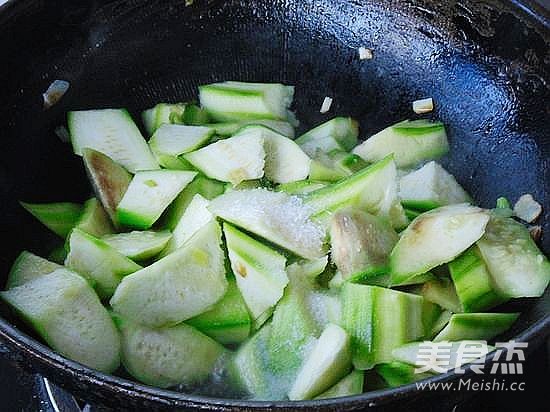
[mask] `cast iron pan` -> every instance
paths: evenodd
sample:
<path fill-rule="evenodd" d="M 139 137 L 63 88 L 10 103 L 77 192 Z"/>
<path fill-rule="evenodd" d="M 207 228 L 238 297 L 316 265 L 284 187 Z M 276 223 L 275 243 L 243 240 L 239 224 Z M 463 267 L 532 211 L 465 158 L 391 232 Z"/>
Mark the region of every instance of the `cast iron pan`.
<path fill-rule="evenodd" d="M 108 107 L 128 107 L 134 115 L 160 101 L 184 101 L 196 97 L 198 84 L 224 80 L 275 81 L 296 85 L 296 108 L 302 131 L 328 118 L 318 112 L 324 95 L 335 98 L 330 115 L 351 115 L 360 120 L 362 137 L 392 123 L 412 116 L 410 102 L 431 95 L 437 104 L 436 116 L 447 124 L 451 142 L 451 155 L 442 161 L 481 205 L 490 208 L 500 194 L 514 200 L 523 193 L 531 193 L 544 207 L 542 249 L 550 253 L 550 25 L 548 14 L 531 4 L 500 0 L 483 3 L 466 1 L 450 2 L 370 0 L 196 0 L 194 5 L 186 8 L 184 0 L 70 1 L 11 0 L 0 9 L 0 225 L 3 242 L 0 264 L 1 283 L 17 253 L 24 248 L 46 255 L 56 240 L 17 205 L 17 200 L 36 201 L 83 200 L 91 193 L 80 160 L 53 132 L 69 110 Z M 199 397 L 147 387 L 118 377 L 102 375 L 56 355 L 38 341 L 4 309 L 0 325 L 0 336 L 19 363 L 48 377 L 83 398 L 121 408 L 156 409 L 173 407 L 233 410 L 240 407 L 259 408 L 346 410 L 382 405 L 422 396 L 413 385 L 342 399 L 300 403 L 270 402 L 260 403 Z M 514 304 L 523 312 L 520 320 L 506 338 L 529 341 L 532 347 L 549 335 L 550 291 L 543 298 Z M 41 94 L 55 78 L 69 80 L 72 87 L 59 104 L 44 112 Z M 357 47 L 372 47 L 375 58 L 370 61 L 359 61 Z M 432 380 L 452 380 L 458 377 L 447 373 Z"/>

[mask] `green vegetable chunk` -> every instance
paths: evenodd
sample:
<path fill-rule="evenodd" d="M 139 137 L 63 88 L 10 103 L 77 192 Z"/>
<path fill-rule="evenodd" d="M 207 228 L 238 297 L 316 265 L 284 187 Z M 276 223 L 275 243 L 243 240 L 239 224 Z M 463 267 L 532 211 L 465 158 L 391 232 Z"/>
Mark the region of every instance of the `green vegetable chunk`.
<path fill-rule="evenodd" d="M 369 369 L 379 363 L 387 362 L 392 360 L 391 350 L 406 343 L 415 340 L 423 336 L 424 332 L 422 321 L 422 297 L 415 295 L 375 286 L 346 283 L 342 286 L 341 296 L 342 300 L 342 325 L 349 333 L 352 339 L 353 357 L 353 364 L 358 369 Z"/>

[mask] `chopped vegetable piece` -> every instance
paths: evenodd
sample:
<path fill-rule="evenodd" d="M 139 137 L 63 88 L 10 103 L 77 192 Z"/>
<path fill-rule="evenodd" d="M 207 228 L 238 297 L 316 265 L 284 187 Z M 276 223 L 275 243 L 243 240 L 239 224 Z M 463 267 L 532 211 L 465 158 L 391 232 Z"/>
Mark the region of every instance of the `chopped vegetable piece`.
<path fill-rule="evenodd" d="M 166 245 L 172 237 L 171 233 L 167 230 L 158 232 L 152 231 L 135 231 L 124 233 L 113 234 L 104 236 L 102 240 L 122 254 L 133 260 L 145 260 L 155 257 Z"/>
<path fill-rule="evenodd" d="M 143 137 L 128 112 L 124 109 L 105 109 L 101 110 L 73 111 L 68 113 L 68 124 L 75 154 L 82 155 L 83 148 L 90 148 L 105 154 L 128 170 L 133 173 L 139 170 L 151 170 L 159 168 L 158 164 Z"/>
<path fill-rule="evenodd" d="M 423 379 L 429 378 L 434 375 L 427 373 L 415 373 L 415 367 L 406 363 L 396 361 L 385 363 L 375 366 L 376 371 L 391 388 L 396 387 L 414 382 Z"/>
<path fill-rule="evenodd" d="M 312 129 L 296 139 L 296 143 L 301 147 L 303 151 L 311 157 L 315 156 L 317 150 L 327 153 L 335 149 L 347 151 L 351 150 L 356 146 L 358 137 L 358 122 L 348 117 L 336 117 Z"/>
<path fill-rule="evenodd" d="M 434 342 L 445 341 L 458 341 L 466 339 L 481 340 L 489 340 L 505 331 L 509 329 L 519 316 L 519 313 L 463 313 L 461 314 L 453 314 L 450 319 L 447 325 L 433 340 Z"/>
<path fill-rule="evenodd" d="M 98 199 L 99 199 L 115 227 L 119 226 L 116 214 L 116 210 L 127 189 L 130 184 L 132 177 L 124 168 L 116 163 L 110 158 L 102 153 L 92 149 L 84 148 L 82 152 L 86 172 Z"/>
<path fill-rule="evenodd" d="M 6 289 L 11 289 L 24 284 L 39 277 L 50 273 L 58 269 L 62 268 L 62 266 L 27 251 L 22 251 L 13 264 L 8 276 L 6 285 Z"/>
<path fill-rule="evenodd" d="M 228 368 L 231 381 L 239 387 L 249 393 L 253 399 L 269 400 L 276 399 L 281 399 L 286 394 L 279 380 L 269 371 L 267 346 L 271 332 L 271 325 L 268 324 L 264 326 L 250 339 L 240 346 Z M 283 382 L 285 387 L 288 384 Z"/>
<path fill-rule="evenodd" d="M 161 218 L 163 226 L 173 231 L 180 221 L 188 206 L 196 194 L 199 194 L 206 199 L 210 200 L 224 193 L 225 188 L 225 184 L 208 178 L 200 174 L 194 178 L 192 182 L 187 185 L 166 210 L 163 218 Z"/>
<path fill-rule="evenodd" d="M 453 261 L 449 263 L 448 267 L 459 299 L 464 312 L 477 312 L 491 308 L 508 300 L 504 297 L 499 295 L 495 289 L 492 283 L 491 277 L 484 262 L 479 253 L 477 246 L 474 246 Z"/>
<path fill-rule="evenodd" d="M 68 358 L 105 373 L 111 373 L 118 368 L 120 361 L 120 338 L 115 326 L 107 311 L 102 305 L 94 291 L 84 279 L 72 271 L 62 268 L 29 281 L 22 285 L 0 293 L 0 298 L 10 306 L 55 350 Z"/>
<path fill-rule="evenodd" d="M 376 364 L 391 361 L 392 359 L 391 351 L 403 344 L 420 338 L 424 333 L 422 321 L 422 297 L 415 295 L 375 286 L 346 283 L 342 286 L 342 320 L 341 324 L 349 333 L 352 339 L 353 355 L 353 364 L 358 369 L 369 369 Z"/>
<path fill-rule="evenodd" d="M 205 381 L 214 369 L 219 358 L 224 352 L 224 348 L 213 340 L 192 327 L 183 323 L 175 326 L 152 329 L 121 318 L 117 316 L 116 321 L 122 334 L 122 360 L 123 364 L 130 374 L 141 382 L 161 388 L 165 388 L 179 384 L 193 385 Z"/>
<path fill-rule="evenodd" d="M 529 231 L 524 226 L 510 218 L 504 218 L 492 216 L 484 235 L 476 244 L 491 276 L 492 283 L 499 294 L 508 297 L 535 297 L 543 294 L 550 281 L 550 263 L 538 248 L 530 235 Z"/>
<path fill-rule="evenodd" d="M 271 370 L 283 377 L 288 383 L 287 390 L 289 390 L 304 360 L 320 331 L 309 305 L 308 298 L 313 291 L 312 287 L 307 287 L 297 279 L 291 279 L 285 290 L 283 297 L 277 305 L 271 323 L 271 334 L 268 347 Z"/>
<path fill-rule="evenodd" d="M 364 371 L 354 370 L 353 371 L 333 386 L 324 392 L 316 396 L 314 399 L 326 399 L 357 395 L 363 393 L 364 375 Z"/>
<path fill-rule="evenodd" d="M 180 158 L 180 155 L 196 150 L 207 143 L 211 138 L 215 131 L 207 127 L 166 124 L 162 124 L 156 131 L 149 142 L 149 146 L 156 157 L 160 165 L 169 169 L 189 170 L 189 166 L 186 161 Z"/>
<path fill-rule="evenodd" d="M 275 251 L 241 232 L 225 222 L 224 231 L 231 266 L 236 278 L 237 285 L 246 303 L 257 326 L 260 326 L 259 320 L 265 312 L 270 312 L 281 298 L 288 280 L 285 270 L 286 259 Z"/>
<path fill-rule="evenodd" d="M 110 302 L 115 312 L 127 319 L 152 327 L 171 326 L 205 312 L 223 297 L 227 288 L 227 281 L 225 277 L 224 256 L 221 246 L 221 231 L 217 222 L 213 221 L 195 234 L 184 246 L 149 266 L 123 279 Z"/>
<path fill-rule="evenodd" d="M 109 217 L 100 202 L 95 198 L 91 198 L 84 203 L 83 211 L 75 226 L 81 230 L 96 237 L 100 237 L 113 232 L 113 228 Z"/>
<path fill-rule="evenodd" d="M 302 195 L 321 188 L 326 186 L 326 183 L 309 180 L 302 180 L 300 181 L 292 182 L 278 185 L 275 190 L 285 192 L 291 195 Z"/>
<path fill-rule="evenodd" d="M 241 343 L 247 339 L 252 329 L 252 321 L 245 302 L 238 288 L 234 278 L 228 279 L 228 286 L 226 294 L 209 310 L 197 316 L 187 320 L 186 323 L 192 326 L 222 344 L 237 344 Z"/>
<path fill-rule="evenodd" d="M 439 265 L 449 262 L 476 242 L 484 233 L 489 217 L 487 212 L 479 208 L 465 204 L 458 204 L 439 208 L 425 213 L 416 218 L 405 230 L 391 254 L 390 260 L 392 284 L 398 284 L 415 276 L 426 272 Z"/>
<path fill-rule="evenodd" d="M 496 202 L 496 208 L 501 209 L 510 209 L 511 207 L 510 203 L 507 198 L 503 197 L 499 197 Z"/>
<path fill-rule="evenodd" d="M 265 158 L 265 175 L 272 183 L 287 183 L 302 180 L 308 177 L 310 170 L 310 159 L 294 141 L 263 126 L 247 126 L 239 131 L 235 136 L 256 134 L 264 142 Z"/>
<path fill-rule="evenodd" d="M 328 153 L 325 153 L 318 150 L 310 166 L 310 179 L 328 182 L 335 182 L 353 174 L 354 173 L 368 166 L 366 162 L 358 156 L 339 150 L 334 150 Z"/>
<path fill-rule="evenodd" d="M 332 259 L 345 280 L 360 281 L 368 283 L 370 278 L 389 273 L 389 256 L 399 237 L 392 227 L 381 219 L 368 213 L 352 209 L 337 212 L 332 216 L 330 228 L 331 250 Z"/>
<path fill-rule="evenodd" d="M 354 153 L 360 156 L 368 162 L 377 162 L 393 152 L 397 167 L 402 168 L 412 167 L 424 161 L 436 159 L 447 153 L 449 149 L 447 138 L 444 125 L 439 122 L 432 123 L 426 120 L 422 120 L 410 121 L 406 120 L 389 127 L 374 135 L 353 150 Z"/>
<path fill-rule="evenodd" d="M 324 235 L 323 229 L 309 219 L 311 209 L 295 196 L 289 196 L 282 192 L 273 192 L 263 189 L 231 191 L 211 201 L 210 211 L 219 217 L 262 237 L 306 259 L 313 259 L 324 255 L 322 248 Z"/>
<path fill-rule="evenodd" d="M 149 136 L 152 136 L 159 127 L 164 124 L 182 124 L 187 105 L 184 103 L 177 103 L 173 104 L 169 103 L 159 103 L 154 107 L 143 112 L 142 115 L 142 120 Z"/>
<path fill-rule="evenodd" d="M 117 219 L 121 224 L 132 228 L 144 230 L 150 228 L 156 220 L 160 217 L 162 213 L 177 196 L 194 178 L 197 174 L 196 172 L 168 170 L 161 170 L 157 171 L 145 171 L 136 173 L 118 206 L 117 211 Z"/>
<path fill-rule="evenodd" d="M 326 327 L 302 366 L 288 395 L 290 400 L 297 400 L 310 399 L 322 393 L 334 385 L 350 371 L 351 367 L 351 350 L 350 339 L 345 330 L 335 324 L 331 324 Z"/>
<path fill-rule="evenodd" d="M 22 206 L 45 226 L 60 237 L 65 238 L 77 223 L 82 213 L 82 207 L 80 204 L 65 202 L 53 203 L 35 204 L 20 202 L 21 206 Z"/>
<path fill-rule="evenodd" d="M 433 161 L 428 163 L 421 168 L 402 177 L 399 182 L 399 195 L 405 208 L 420 210 L 425 211 L 442 206 L 453 204 L 466 203 L 470 202 L 471 198 L 457 182 L 453 176 L 437 163 Z"/>
<path fill-rule="evenodd" d="M 292 139 L 295 137 L 295 131 L 293 126 L 289 122 L 284 121 L 265 119 L 256 119 L 254 120 L 248 120 L 233 122 L 216 123 L 206 124 L 205 126 L 215 130 L 215 134 L 220 137 L 229 137 L 236 133 L 242 128 L 251 125 L 259 125 L 264 126 L 280 134 Z"/>
<path fill-rule="evenodd" d="M 174 229 L 170 240 L 162 252 L 161 257 L 165 256 L 182 246 L 199 230 L 215 218 L 208 209 L 209 201 L 204 198 L 200 194 L 196 194 L 186 209 L 180 220 Z"/>
<path fill-rule="evenodd" d="M 103 241 L 79 229 L 74 229 L 71 234 L 68 240 L 69 248 L 69 253 L 65 261 L 65 265 L 90 280 L 93 284 L 100 298 L 110 298 L 124 276 L 131 274 L 141 269 L 141 266 L 135 263 Z"/>
<path fill-rule="evenodd" d="M 264 143 L 264 139 L 252 130 L 227 139 L 221 140 L 211 144 L 196 151 L 185 154 L 182 157 L 206 175 L 211 178 L 230 183 L 236 185 L 245 180 L 260 179 L 264 174 L 264 160 L 265 156 Z"/>
<path fill-rule="evenodd" d="M 397 172 L 392 156 L 388 157 L 377 163 L 359 171 L 345 179 L 304 195 L 304 203 L 313 209 L 313 217 L 322 222 L 327 221 L 334 212 L 345 207 L 354 206 L 377 216 L 388 219 L 396 229 L 406 225 L 407 221 L 403 208 L 397 196 Z"/>
<path fill-rule="evenodd" d="M 463 309 L 456 292 L 455 287 L 452 281 L 445 277 L 439 277 L 428 281 L 423 284 L 421 290 L 422 297 L 428 301 L 437 304 L 443 308 L 453 312 L 463 312 Z"/>
<path fill-rule="evenodd" d="M 280 84 L 250 83 L 228 81 L 226 82 L 200 86 L 199 91 L 200 103 L 214 120 L 221 121 L 227 121 L 257 119 L 287 120 L 291 123 L 295 122 L 294 114 L 289 110 L 294 94 L 294 87 Z"/>

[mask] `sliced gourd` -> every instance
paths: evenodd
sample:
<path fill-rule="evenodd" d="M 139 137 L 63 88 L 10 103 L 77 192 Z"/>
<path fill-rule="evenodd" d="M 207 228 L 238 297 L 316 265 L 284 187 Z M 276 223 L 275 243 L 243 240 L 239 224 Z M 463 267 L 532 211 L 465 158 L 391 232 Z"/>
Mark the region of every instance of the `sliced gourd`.
<path fill-rule="evenodd" d="M 159 103 L 152 108 L 142 112 L 142 120 L 149 136 L 152 136 L 159 127 L 164 124 L 172 124 L 174 123 L 179 124 L 183 123 L 183 118 L 187 105 L 184 103 Z"/>
<path fill-rule="evenodd" d="M 181 155 L 196 150 L 206 144 L 211 138 L 215 131 L 207 127 L 167 124 L 162 124 L 155 132 L 149 142 L 149 146 L 156 157 L 160 165 L 166 168 L 170 169 L 189 170 L 189 164 L 180 158 Z"/>
<path fill-rule="evenodd" d="M 50 273 L 62 267 L 62 266 L 27 251 L 22 251 L 13 264 L 9 273 L 6 285 L 6 289 L 10 289 L 24 284 L 39 277 Z"/>
<path fill-rule="evenodd" d="M 550 281 L 550 263 L 544 254 L 539 249 L 526 228 L 512 219 L 493 216 L 487 226 L 485 234 L 476 244 L 491 276 L 492 283 L 499 294 L 506 297 L 537 297 L 543 294 Z"/>
<path fill-rule="evenodd" d="M 271 312 L 273 308 L 281 298 L 288 280 L 285 270 L 286 259 L 280 254 L 238 230 L 225 222 L 224 227 L 224 233 L 232 269 L 236 278 L 237 285 L 248 307 L 256 326 L 260 326 L 259 319 L 266 320 L 262 315 L 267 312 Z"/>
<path fill-rule="evenodd" d="M 437 266 L 451 261 L 477 241 L 484 233 L 489 217 L 487 212 L 479 208 L 465 204 L 460 204 L 438 208 L 423 214 L 416 218 L 403 232 L 400 239 L 392 252 L 390 259 L 392 284 L 397 284 L 405 281 L 415 276 L 426 272 Z"/>
<path fill-rule="evenodd" d="M 264 174 L 264 159 L 266 154 L 264 148 L 264 142 L 263 138 L 253 131 L 249 132 L 244 131 L 241 135 L 218 141 L 200 149 L 183 155 L 183 158 L 189 162 L 208 177 L 236 185 L 243 181 L 262 178 Z"/>
<path fill-rule="evenodd" d="M 62 268 L 31 280 L 22 285 L 0 293 L 0 297 L 34 328 L 39 335 L 56 351 L 63 356 L 105 373 L 111 373 L 118 368 L 120 361 L 120 336 L 107 311 L 102 305 L 94 291 L 84 279 L 70 270 Z"/>
<path fill-rule="evenodd" d="M 463 308 L 456 292 L 455 286 L 449 278 L 441 276 L 430 280 L 424 283 L 421 288 L 421 293 L 425 300 L 436 304 L 454 313 L 463 312 Z"/>
<path fill-rule="evenodd" d="M 262 237 L 306 259 L 312 259 L 324 256 L 323 248 L 324 230 L 309 218 L 311 209 L 304 205 L 301 199 L 281 192 L 274 192 L 263 189 L 231 191 L 211 201 L 209 209 L 215 215 L 244 229 Z"/>
<path fill-rule="evenodd" d="M 144 260 L 152 258 L 159 254 L 171 239 L 173 234 L 166 230 L 164 231 L 136 231 L 107 235 L 102 238 L 103 241 L 123 255 L 133 260 Z"/>
<path fill-rule="evenodd" d="M 466 339 L 481 340 L 489 340 L 509 329 L 519 316 L 519 313 L 461 313 L 452 315 L 449 322 L 433 340 L 434 342 L 445 341 L 458 341 Z"/>
<path fill-rule="evenodd" d="M 508 300 L 499 294 L 495 289 L 492 282 L 491 277 L 476 245 L 475 245 L 447 265 L 451 276 L 459 299 L 464 312 L 477 312 L 491 308 Z"/>
<path fill-rule="evenodd" d="M 199 230 L 215 218 L 208 209 L 209 201 L 204 198 L 200 194 L 196 194 L 186 209 L 180 220 L 174 229 L 170 240 L 162 252 L 161 256 L 165 256 L 182 246 L 186 242 Z"/>
<path fill-rule="evenodd" d="M 285 289 L 284 295 L 275 308 L 271 324 L 271 334 L 268 348 L 269 354 L 269 364 L 272 371 L 280 376 L 287 384 L 286 390 L 288 391 L 315 340 L 319 335 L 320 331 L 309 305 L 308 297 L 312 293 L 312 289 L 303 284 L 297 279 L 292 279 Z"/>
<path fill-rule="evenodd" d="M 303 180 L 299 181 L 288 183 L 278 185 L 274 190 L 284 192 L 290 195 L 295 195 L 300 196 L 316 190 L 326 186 L 327 184 L 326 182 L 322 182 L 310 180 Z"/>
<path fill-rule="evenodd" d="M 197 172 L 168 170 L 160 170 L 158 171 L 145 171 L 136 173 L 117 208 L 117 219 L 121 224 L 132 228 L 144 230 L 149 228 L 153 225 L 163 212 L 184 188 L 188 184 L 192 181 L 197 174 Z"/>
<path fill-rule="evenodd" d="M 199 194 L 206 199 L 210 200 L 224 193 L 225 189 L 225 184 L 221 182 L 213 180 L 199 174 L 184 189 L 175 199 L 165 212 L 162 223 L 167 229 L 173 230 L 180 221 L 186 209 L 196 194 Z"/>
<path fill-rule="evenodd" d="M 288 395 L 290 400 L 298 400 L 311 399 L 327 390 L 334 385 L 350 371 L 351 367 L 351 351 L 350 338 L 347 332 L 339 326 L 331 324 L 326 327 L 308 356 L 301 368 Z"/>
<path fill-rule="evenodd" d="M 313 216 L 322 221 L 327 221 L 331 214 L 344 207 L 353 206 L 389 220 L 394 228 L 401 228 L 407 224 L 407 220 L 397 194 L 397 170 L 391 155 L 379 162 L 361 170 L 342 180 L 307 194 L 304 198 L 304 203 L 313 209 Z"/>
<path fill-rule="evenodd" d="M 296 139 L 296 143 L 301 147 L 303 151 L 311 157 L 315 156 L 318 150 L 322 152 L 327 153 L 335 149 L 340 150 L 348 151 L 352 149 L 357 145 L 359 128 L 358 122 L 348 117 L 336 117 L 314 128 Z"/>
<path fill-rule="evenodd" d="M 90 148 L 105 154 L 114 161 L 133 173 L 139 170 L 151 170 L 159 168 L 158 164 L 137 126 L 136 126 L 127 110 L 123 109 L 103 109 L 99 110 L 73 111 L 68 113 L 68 125 L 75 154 L 82 155 L 83 148 Z"/>
<path fill-rule="evenodd" d="M 318 149 L 310 166 L 310 179 L 315 180 L 329 182 L 335 182 L 352 175 L 354 173 L 368 166 L 368 164 L 360 156 L 336 149 L 326 154 Z"/>
<path fill-rule="evenodd" d="M 295 122 L 294 116 L 289 110 L 294 94 L 294 87 L 273 83 L 250 83 L 230 81 L 225 82 L 199 86 L 199 97 L 201 106 L 205 108 L 210 116 L 217 121 L 226 121 L 258 119 L 286 120 L 291 123 Z"/>
<path fill-rule="evenodd" d="M 252 399 L 265 400 L 273 400 L 280 399 L 287 394 L 280 387 L 280 382 L 270 373 L 268 365 L 268 353 L 267 349 L 271 330 L 271 324 L 266 324 L 259 330 L 247 341 L 242 344 L 238 349 L 228 368 L 228 374 L 231 382 L 238 388 L 247 392 Z"/>
<path fill-rule="evenodd" d="M 128 320 L 117 317 L 116 321 L 122 335 L 122 362 L 127 371 L 136 379 L 146 384 L 161 388 L 165 388 L 180 384 L 191 385 L 203 382 L 213 373 L 218 360 L 225 351 L 221 345 L 192 327 L 183 323 L 175 326 L 155 329 L 140 325 Z"/>
<path fill-rule="evenodd" d="M 379 363 L 387 362 L 392 360 L 392 350 L 406 343 L 417 339 L 423 336 L 424 332 L 422 320 L 422 297 L 412 294 L 374 286 L 346 283 L 342 287 L 342 326 L 351 335 L 353 351 L 353 364 L 358 369 L 369 369 Z"/>
<path fill-rule="evenodd" d="M 232 122 L 214 123 L 204 125 L 214 130 L 216 135 L 222 138 L 229 137 L 235 134 L 242 128 L 251 125 L 260 125 L 269 128 L 275 132 L 292 139 L 295 137 L 295 131 L 293 126 L 289 122 L 284 121 L 265 119 L 256 119 L 252 120 L 248 120 Z"/>
<path fill-rule="evenodd" d="M 70 232 L 76 224 L 82 213 L 82 206 L 79 204 L 66 202 L 35 204 L 20 202 L 22 206 L 45 226 L 60 237 L 65 238 Z"/>
<path fill-rule="evenodd" d="M 81 230 L 96 237 L 100 237 L 113 232 L 113 227 L 109 217 L 100 202 L 95 198 L 91 198 L 84 203 L 83 211 L 75 226 Z"/>
<path fill-rule="evenodd" d="M 368 162 L 377 162 L 393 152 L 397 167 L 402 168 L 412 167 L 424 161 L 439 158 L 448 152 L 449 148 L 447 137 L 444 125 L 440 122 L 432 122 L 423 119 L 412 121 L 404 121 L 391 126 L 372 136 L 352 151 Z"/>
<path fill-rule="evenodd" d="M 150 327 L 158 327 L 174 325 L 205 312 L 213 307 L 225 294 L 227 287 L 227 281 L 225 277 L 224 256 L 221 246 L 221 231 L 217 222 L 212 221 L 195 234 L 184 246 L 149 266 L 123 279 L 110 302 L 113 309 L 123 317 Z"/>
<path fill-rule="evenodd" d="M 375 366 L 376 371 L 391 388 L 404 385 L 433 376 L 431 373 L 415 373 L 415 367 L 406 363 L 395 361 L 386 363 Z"/>
<path fill-rule="evenodd" d="M 294 141 L 266 127 L 262 126 L 252 125 L 241 129 L 233 138 L 239 136 L 256 136 L 264 142 L 265 158 L 264 172 L 267 179 L 274 183 L 287 183 L 302 180 L 308 177 L 310 169 L 310 159 Z"/>
<path fill-rule="evenodd" d="M 337 383 L 333 386 L 324 392 L 316 396 L 314 399 L 326 399 L 357 395 L 363 393 L 364 378 L 364 371 L 354 370 L 352 372 L 343 378 Z"/>
<path fill-rule="evenodd" d="M 399 184 L 399 195 L 402 200 L 404 207 L 423 211 L 451 204 L 470 203 L 471 199 L 467 192 L 463 189 L 452 175 L 445 170 L 442 166 L 435 162 L 431 161 L 419 169 L 401 177 Z"/>
<path fill-rule="evenodd" d="M 383 275 L 389 272 L 389 256 L 399 237 L 395 231 L 388 223 L 373 215 L 359 210 L 347 209 L 336 212 L 332 217 L 330 226 L 331 256 L 333 261 L 345 280 L 360 280 L 368 283 L 369 279 Z"/>
<path fill-rule="evenodd" d="M 132 175 L 121 166 L 104 154 L 92 149 L 84 148 L 82 152 L 84 164 L 88 177 L 96 194 L 97 198 L 101 201 L 102 205 L 116 227 L 119 227 L 116 213 L 117 207 L 128 188 L 132 179 Z"/>
<path fill-rule="evenodd" d="M 245 302 L 238 288 L 234 277 L 228 280 L 228 286 L 227 291 L 221 300 L 214 305 L 210 310 L 190 319 L 185 322 L 222 344 L 240 344 L 248 338 L 252 329 L 252 321 Z"/>
<path fill-rule="evenodd" d="M 139 270 L 141 266 L 137 264 L 110 246 L 105 242 L 79 229 L 74 229 L 68 240 L 69 252 L 65 261 L 65 265 L 88 279 L 90 279 L 100 298 L 107 298 L 111 297 L 123 277 Z"/>

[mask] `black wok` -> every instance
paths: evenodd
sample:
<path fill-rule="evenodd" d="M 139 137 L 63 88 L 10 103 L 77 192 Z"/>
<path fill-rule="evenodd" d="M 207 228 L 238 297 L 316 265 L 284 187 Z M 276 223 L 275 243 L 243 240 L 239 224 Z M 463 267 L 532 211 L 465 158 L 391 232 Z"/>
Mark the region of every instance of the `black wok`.
<path fill-rule="evenodd" d="M 199 84 L 222 80 L 276 81 L 296 85 L 296 111 L 303 131 L 327 118 L 318 112 L 324 96 L 334 97 L 331 114 L 351 115 L 360 120 L 362 137 L 411 115 L 410 101 L 427 96 L 435 98 L 437 116 L 448 125 L 452 154 L 442 161 L 481 205 L 490 208 L 501 194 L 515 200 L 520 194 L 531 193 L 544 207 L 542 248 L 548 255 L 550 246 L 550 16 L 530 2 L 504 0 L 481 2 L 466 1 L 316 0 L 196 0 L 194 5 L 186 8 L 184 0 L 70 1 L 12 0 L 0 8 L 0 225 L 4 247 L 0 256 L 1 283 L 17 253 L 24 248 L 47 255 L 56 240 L 18 206 L 17 200 L 35 201 L 84 200 L 90 192 L 80 160 L 52 131 L 64 122 L 66 110 L 108 107 L 128 107 L 134 114 L 160 101 L 180 101 L 195 98 Z M 114 376 L 106 376 L 58 356 L 40 342 L 3 307 L 0 334 L 12 357 L 26 368 L 39 372 L 83 398 L 123 409 L 194 408 L 232 410 L 242 407 L 259 408 L 349 410 L 389 404 L 422 396 L 413 385 L 336 400 L 293 403 L 263 403 L 207 398 L 151 388 Z M 550 334 L 550 291 L 543 298 L 515 303 L 523 316 L 506 337 L 529 342 L 532 348 Z M 71 81 L 70 91 L 51 109 L 43 111 L 41 94 L 55 78 Z M 359 45 L 374 49 L 374 60 L 360 61 L 356 55 Z M 433 381 L 458 379 L 453 373 L 434 377 Z"/>

